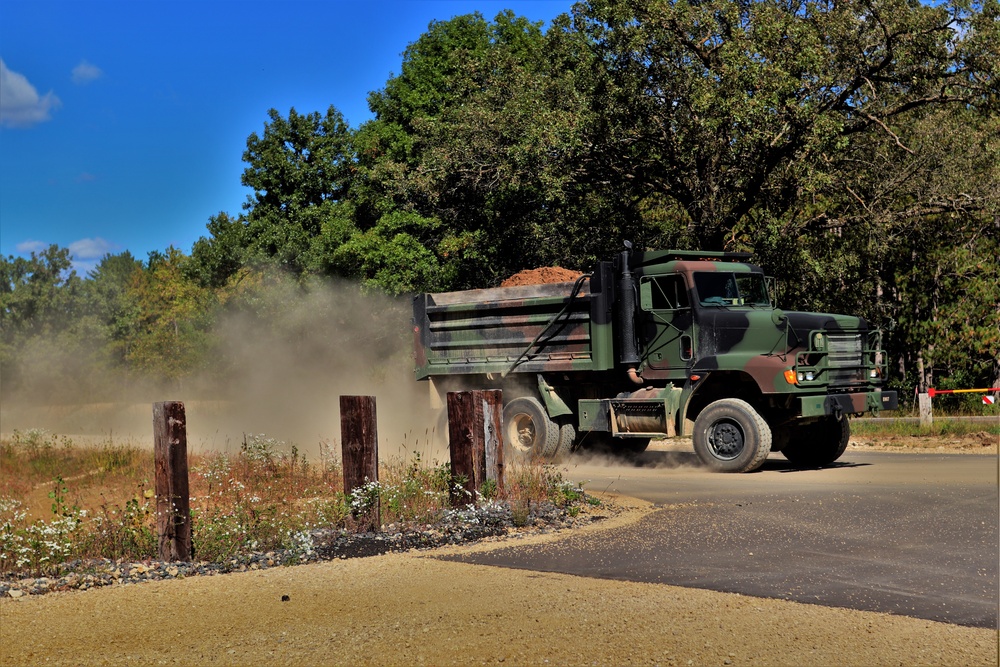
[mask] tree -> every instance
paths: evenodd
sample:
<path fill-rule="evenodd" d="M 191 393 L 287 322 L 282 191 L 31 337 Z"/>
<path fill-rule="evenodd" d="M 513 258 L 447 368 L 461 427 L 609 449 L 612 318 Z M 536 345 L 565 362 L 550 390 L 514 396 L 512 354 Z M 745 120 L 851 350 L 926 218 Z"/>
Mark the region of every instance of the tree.
<path fill-rule="evenodd" d="M 89 274 L 85 285 L 87 292 L 87 316 L 96 319 L 95 326 L 100 329 L 99 338 L 105 350 L 105 369 L 110 370 L 125 370 L 127 366 L 131 344 L 138 330 L 140 315 L 137 303 L 129 297 L 129 289 L 143 268 L 142 262 L 134 258 L 129 251 L 118 254 L 106 254 Z"/>
<path fill-rule="evenodd" d="M 331 264 L 332 253 L 355 231 L 354 210 L 350 197 L 355 168 L 352 140 L 353 133 L 335 107 L 330 106 L 324 116 L 318 113 L 300 114 L 292 107 L 286 119 L 270 108 L 262 137 L 255 132 L 249 136 L 243 158 L 247 165 L 240 181 L 255 190 L 244 206 L 245 214 L 235 218 L 224 212 L 210 218 L 207 226 L 210 236 L 200 238 L 192 248 L 192 261 L 185 263 L 187 275 L 206 287 L 221 288 L 234 278 L 242 267 L 274 264 L 297 275 L 335 273 L 338 268 Z"/>
<path fill-rule="evenodd" d="M 28 258 L 10 256 L 0 259 L 0 375 L 3 379 L 3 396 L 25 399 L 35 397 L 40 393 L 59 394 L 60 384 L 51 382 L 66 368 L 59 363 L 64 356 L 81 352 L 79 321 L 82 304 L 82 282 L 73 269 L 68 249 L 51 245 L 41 252 L 32 252 Z"/>
<path fill-rule="evenodd" d="M 504 11 L 490 22 L 477 13 L 434 23 L 405 50 L 400 72 L 368 98 L 376 118 L 352 132 L 332 106 L 326 115 L 270 112 L 263 135 L 248 138 L 244 182 L 255 189 L 242 217 L 214 216 L 184 270 L 224 299 L 252 293 L 255 280 L 275 266 L 287 268 L 303 285 L 313 276 L 348 276 L 390 293 L 492 286 L 518 269 L 548 264 L 587 269 L 631 239 L 639 247 L 749 250 L 786 285 L 784 306 L 857 313 L 879 324 L 900 323 L 888 342 L 895 365 L 908 375 L 918 349 L 939 371 L 953 374 L 998 372 L 992 333 L 997 301 L 990 271 L 977 268 L 996 253 L 998 210 L 997 76 L 1000 65 L 1000 4 L 951 0 L 933 6 L 907 0 L 792 0 L 588 0 L 547 28 Z M 976 303 L 958 303 L 949 295 L 966 284 Z M 978 342 L 964 344 L 950 333 L 958 330 Z"/>
<path fill-rule="evenodd" d="M 157 379 L 166 380 L 179 386 L 183 378 L 202 366 L 204 353 L 208 346 L 208 334 L 214 303 L 211 292 L 185 277 L 184 266 L 188 259 L 176 248 L 171 247 L 165 253 L 151 252 L 146 268 L 134 273 L 126 294 L 130 304 L 140 314 L 136 329 L 129 338 L 127 359 L 134 369 Z"/>
<path fill-rule="evenodd" d="M 199 238 L 193 245 L 190 261 L 185 264 L 187 276 L 203 286 L 216 289 L 223 287 L 239 270 L 247 264 L 251 255 L 251 241 L 245 217 L 234 218 L 225 212 L 221 212 L 209 218 L 207 228 L 211 236 Z"/>
<path fill-rule="evenodd" d="M 350 231 L 350 211 L 343 211 L 352 181 L 353 159 L 350 129 L 339 112 L 332 105 L 322 117 L 318 112 L 302 115 L 291 109 L 286 120 L 271 108 L 263 136 L 251 133 L 243 159 L 248 165 L 242 176 L 242 183 L 255 191 L 246 204 L 245 230 L 235 227 L 232 221 L 216 220 L 218 226 L 228 225 L 227 235 L 242 236 L 251 258 L 267 258 L 299 275 L 317 262 L 312 246 L 314 240 L 325 235 L 344 236 Z"/>
<path fill-rule="evenodd" d="M 559 19 L 559 27 L 544 35 L 539 24 L 534 24 L 507 11 L 488 22 L 479 13 L 434 23 L 405 53 L 401 73 L 368 99 L 376 118 L 360 128 L 356 142 L 364 186 L 381 202 L 377 209 L 412 211 L 426 219 L 441 221 L 432 233 L 416 240 L 436 255 L 443 276 L 454 288 L 495 284 L 519 268 L 553 262 L 576 263 L 594 248 L 588 241 L 598 236 L 572 233 L 587 216 L 579 213 L 581 206 L 591 212 L 600 198 L 589 192 L 581 197 L 578 155 L 587 148 L 581 144 L 581 131 L 587 126 L 586 86 L 576 81 L 577 71 L 589 56 L 578 35 L 567 29 L 568 18 Z"/>
<path fill-rule="evenodd" d="M 424 218 L 414 213 L 397 211 L 384 215 L 374 227 L 364 232 L 356 234 L 334 251 L 332 262 L 342 268 L 342 276 L 358 278 L 365 285 L 379 289 L 390 295 L 445 288 L 449 283 L 436 254 L 428 248 L 424 239 L 431 239 L 439 233 L 440 221 Z"/>
<path fill-rule="evenodd" d="M 694 245 L 706 249 L 736 246 L 732 230 L 742 226 L 753 237 L 787 216 L 821 177 L 823 158 L 838 152 L 846 141 L 875 131 L 898 141 L 900 127 L 914 110 L 949 105 L 996 105 L 996 61 L 1000 60 L 996 2 L 984 3 L 982 14 L 961 0 L 933 6 L 901 0 L 837 2 L 638 0 L 593 0 L 574 7 L 575 25 L 593 42 L 599 66 L 595 100 L 607 100 L 600 164 L 608 180 L 632 182 L 635 199 L 655 191 L 668 196 L 673 214 L 681 216 Z"/>
<path fill-rule="evenodd" d="M 6 341 L 20 335 L 29 335 L 52 330 L 63 321 L 68 305 L 67 290 L 79 290 L 79 278 L 73 269 L 69 249 L 51 245 L 40 253 L 32 252 L 28 258 L 10 256 L 0 260 L 0 328 Z"/>

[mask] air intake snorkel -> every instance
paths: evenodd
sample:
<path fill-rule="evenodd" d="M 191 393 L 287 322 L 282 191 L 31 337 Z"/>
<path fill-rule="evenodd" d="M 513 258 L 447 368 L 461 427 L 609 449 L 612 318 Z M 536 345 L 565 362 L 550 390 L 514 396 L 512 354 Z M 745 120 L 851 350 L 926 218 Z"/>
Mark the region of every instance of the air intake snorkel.
<path fill-rule="evenodd" d="M 620 342 L 619 363 L 628 366 L 626 371 L 631 381 L 636 384 L 642 384 L 643 380 L 639 375 L 637 367 L 640 362 L 635 332 L 636 287 L 629 265 L 632 246 L 631 242 L 625 241 L 625 249 L 620 255 L 621 273 L 618 286 L 619 298 L 618 318 L 619 322 Z"/>

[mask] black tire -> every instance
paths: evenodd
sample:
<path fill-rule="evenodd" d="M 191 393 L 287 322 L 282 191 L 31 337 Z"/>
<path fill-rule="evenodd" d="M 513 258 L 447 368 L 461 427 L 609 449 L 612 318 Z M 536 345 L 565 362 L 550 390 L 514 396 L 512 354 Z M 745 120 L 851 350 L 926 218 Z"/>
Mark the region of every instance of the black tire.
<path fill-rule="evenodd" d="M 753 471 L 761 466 L 771 451 L 771 432 L 768 425 L 749 403 L 739 399 L 722 399 L 709 404 L 698 416 L 694 424 L 693 441 L 695 452 L 706 467 L 718 472 L 740 473 Z"/>
<path fill-rule="evenodd" d="M 576 448 L 585 449 L 594 453 L 612 457 L 627 458 L 640 454 L 646 450 L 651 440 L 650 438 L 615 438 L 609 432 L 595 431 L 585 432 Z"/>
<path fill-rule="evenodd" d="M 847 417 L 837 418 L 830 416 L 812 424 L 808 424 L 797 429 L 787 445 L 780 452 L 791 462 L 799 467 L 812 468 L 828 466 L 840 458 L 846 450 L 850 437 L 850 424 Z"/>
<path fill-rule="evenodd" d="M 609 433 L 600 431 L 585 431 L 579 436 L 575 451 L 585 451 L 599 454 L 612 455 L 616 444 L 615 439 L 611 437 Z"/>
<path fill-rule="evenodd" d="M 781 426 L 771 426 L 772 438 L 771 452 L 781 452 L 792 440 L 796 432 L 795 427 L 788 424 L 782 424 Z"/>
<path fill-rule="evenodd" d="M 620 449 L 628 455 L 637 455 L 643 453 L 648 447 L 651 441 L 651 438 L 619 438 Z"/>
<path fill-rule="evenodd" d="M 557 460 L 567 456 L 576 449 L 577 432 L 571 418 L 560 418 L 558 425 L 559 431 L 558 444 L 552 459 Z"/>
<path fill-rule="evenodd" d="M 506 451 L 515 459 L 535 459 L 550 460 L 556 456 L 560 447 L 560 427 L 550 418 L 538 399 L 531 397 L 519 397 L 510 401 L 503 409 L 503 431 Z"/>

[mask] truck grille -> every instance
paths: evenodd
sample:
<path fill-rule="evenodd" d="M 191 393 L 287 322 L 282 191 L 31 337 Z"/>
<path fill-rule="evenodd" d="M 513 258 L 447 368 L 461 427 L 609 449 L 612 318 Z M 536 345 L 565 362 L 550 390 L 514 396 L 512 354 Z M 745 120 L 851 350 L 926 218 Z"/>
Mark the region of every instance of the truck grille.
<path fill-rule="evenodd" d="M 830 333 L 828 337 L 828 377 L 831 385 L 840 386 L 866 382 L 865 367 L 863 361 L 863 342 L 861 333 Z"/>

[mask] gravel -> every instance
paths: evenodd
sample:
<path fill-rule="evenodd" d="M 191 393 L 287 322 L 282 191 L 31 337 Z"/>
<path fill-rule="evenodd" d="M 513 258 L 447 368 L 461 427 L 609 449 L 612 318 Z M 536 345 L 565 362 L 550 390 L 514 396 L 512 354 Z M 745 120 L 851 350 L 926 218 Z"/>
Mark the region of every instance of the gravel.
<path fill-rule="evenodd" d="M 136 561 L 114 561 L 107 559 L 74 560 L 60 565 L 54 575 L 41 577 L 27 576 L 23 573 L 11 573 L 0 576 L 0 597 L 18 598 L 60 591 L 83 590 L 102 587 L 262 570 L 270 568 L 341 559 L 363 558 L 394 552 L 431 549 L 445 546 L 503 539 L 515 539 L 589 525 L 621 510 L 611 502 L 604 502 L 591 513 L 576 505 L 572 510 L 558 507 L 550 502 L 532 503 L 526 521 L 515 522 L 514 514 L 508 505 L 498 503 L 447 510 L 434 524 L 388 524 L 373 532 L 350 532 L 343 530 L 322 529 L 310 531 L 311 543 L 300 549 L 241 553 L 220 562 L 193 562 L 152 560 Z"/>
<path fill-rule="evenodd" d="M 250 664 L 345 665 L 734 665 L 817 665 L 997 665 L 996 631 L 848 609 L 839 609 L 704 590 L 493 567 L 443 560 L 439 556 L 494 549 L 492 542 L 518 537 L 518 544 L 557 544 L 563 534 L 559 524 L 536 519 L 524 530 L 503 524 L 508 533 L 424 551 L 418 548 L 366 558 L 348 557 L 358 542 L 332 559 L 297 567 L 270 567 L 257 571 L 106 587 L 99 590 L 0 599 L 0 665 L 246 665 Z M 573 532 L 608 540 L 608 531 L 644 516 L 652 506 L 620 497 L 621 508 L 584 508 L 565 525 L 581 526 Z M 470 532 L 461 527 L 462 541 Z"/>

